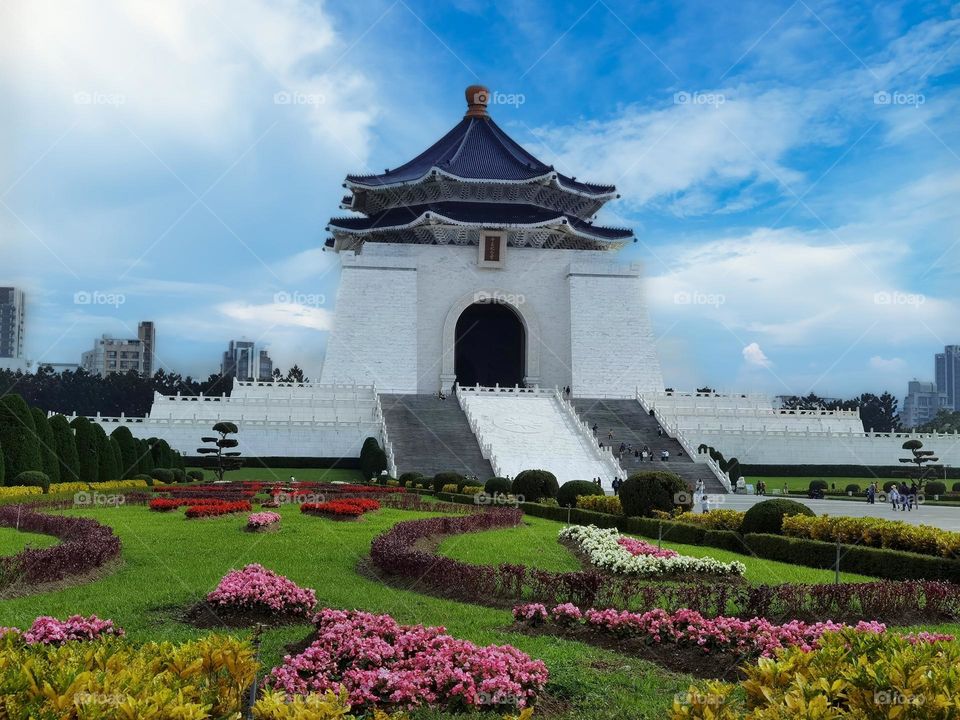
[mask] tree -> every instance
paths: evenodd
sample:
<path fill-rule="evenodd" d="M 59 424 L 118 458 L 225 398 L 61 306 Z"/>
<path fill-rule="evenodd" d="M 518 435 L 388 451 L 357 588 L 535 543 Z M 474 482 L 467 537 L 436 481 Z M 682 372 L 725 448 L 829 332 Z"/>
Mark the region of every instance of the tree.
<path fill-rule="evenodd" d="M 291 368 L 290 368 L 284 380 L 288 382 L 304 383 L 309 381 L 309 379 L 305 377 L 302 369 L 296 364 Z"/>
<path fill-rule="evenodd" d="M 92 423 L 93 430 L 96 438 L 98 457 L 98 480 L 102 482 L 119 479 L 119 469 L 116 464 L 116 460 L 109 439 L 101 425 L 96 423 Z"/>
<path fill-rule="evenodd" d="M 915 464 L 917 467 L 917 484 L 922 488 L 924 483 L 927 470 L 937 466 L 933 464 L 939 461 L 934 452 L 930 450 L 923 450 L 923 443 L 919 440 L 915 439 L 903 442 L 902 449 L 910 451 L 911 456 L 899 459 L 901 463 L 910 464 Z"/>
<path fill-rule="evenodd" d="M 115 479 L 123 479 L 123 467 L 124 467 L 122 451 L 117 440 L 111 434 L 108 439 L 113 456 L 114 463 L 114 467 L 116 470 Z"/>
<path fill-rule="evenodd" d="M 151 448 L 148 440 L 136 439 L 137 450 L 138 454 L 138 474 L 148 474 L 155 469 Z"/>
<path fill-rule="evenodd" d="M 960 432 L 960 410 L 952 412 L 944 409 L 939 411 L 937 415 L 930 421 L 917 427 L 915 431 L 927 433 L 941 433 Z"/>
<path fill-rule="evenodd" d="M 38 408 L 31 408 L 38 441 L 41 461 L 41 469 L 48 477 L 51 483 L 60 482 L 60 474 L 58 457 L 56 451 L 56 445 L 52 430 L 45 413 Z"/>
<path fill-rule="evenodd" d="M 0 445 L 0 488 L 5 484 L 4 478 L 5 480 L 5 468 L 3 456 L 3 449 Z"/>
<path fill-rule="evenodd" d="M 138 473 L 138 460 L 137 445 L 133 436 L 128 427 L 121 425 L 111 433 L 111 437 L 117 441 L 121 452 L 121 461 L 119 467 L 122 479 L 128 479 Z"/>
<path fill-rule="evenodd" d="M 893 432 L 898 428 L 900 421 L 898 410 L 898 399 L 888 392 L 885 392 L 879 396 L 869 393 L 862 394 L 856 401 L 864 428 L 869 431 L 882 432 Z"/>
<path fill-rule="evenodd" d="M 224 452 L 229 448 L 234 448 L 238 446 L 238 441 L 227 436 L 238 432 L 237 425 L 231 422 L 218 422 L 212 428 L 214 432 L 219 434 L 219 437 L 207 436 L 200 439 L 205 443 L 209 443 L 213 445 L 197 448 L 198 454 L 207 455 L 215 455 L 217 464 L 214 471 L 219 481 L 223 480 L 224 472 L 242 467 L 242 462 L 237 458 L 241 453 L 237 451 Z"/>
<path fill-rule="evenodd" d="M 99 447 L 98 438 L 93 425 L 86 417 L 77 416 L 70 424 L 74 430 L 79 469 L 78 478 L 80 482 L 90 483 L 99 481 Z"/>
<path fill-rule="evenodd" d="M 33 416 L 27 404 L 19 394 L 10 394 L 0 398 L 0 444 L 4 449 L 5 473 L 7 480 L 11 480 L 22 472 L 42 469 L 40 446 L 36 433 Z"/>
<path fill-rule="evenodd" d="M 60 482 L 75 482 L 79 480 L 80 466 L 74 431 L 64 416 L 59 414 L 51 417 L 49 423 L 54 439 L 54 445 L 58 460 L 58 466 L 60 474 Z"/>

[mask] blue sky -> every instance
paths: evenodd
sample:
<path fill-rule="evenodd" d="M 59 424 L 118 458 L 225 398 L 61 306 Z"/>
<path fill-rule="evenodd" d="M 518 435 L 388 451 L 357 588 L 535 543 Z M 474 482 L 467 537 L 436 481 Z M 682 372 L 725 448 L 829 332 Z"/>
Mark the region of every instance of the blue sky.
<path fill-rule="evenodd" d="M 160 365 L 201 376 L 213 371 L 229 338 L 247 337 L 268 345 L 278 364 L 318 372 L 337 294 L 337 258 L 321 251 L 326 220 L 338 211 L 343 175 L 395 166 L 426 147 L 463 116 L 463 87 L 480 81 L 496 92 L 493 117 L 536 155 L 581 179 L 616 183 L 623 197 L 604 210 L 603 221 L 635 227 L 639 241 L 622 255 L 645 264 L 650 308 L 667 385 L 832 395 L 888 390 L 902 396 L 909 378 L 932 379 L 933 353 L 960 338 L 960 8 L 949 3 L 749 2 L 433 2 L 361 0 L 349 3 L 244 0 L 6 3 L 0 13 L 0 90 L 6 102 L 0 122 L 0 282 L 21 285 L 28 291 L 28 353 L 34 360 L 75 361 L 100 333 L 135 336 L 137 320 L 156 321 Z"/>

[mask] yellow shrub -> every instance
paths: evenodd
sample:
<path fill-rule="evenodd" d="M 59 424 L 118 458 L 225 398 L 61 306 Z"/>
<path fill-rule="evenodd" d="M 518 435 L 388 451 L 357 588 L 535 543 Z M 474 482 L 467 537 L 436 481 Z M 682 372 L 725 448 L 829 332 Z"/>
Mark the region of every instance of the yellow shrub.
<path fill-rule="evenodd" d="M 960 533 L 946 531 L 935 527 L 923 525 L 912 525 L 904 522 L 872 517 L 857 518 L 823 515 L 814 517 L 798 515 L 785 517 L 783 521 L 783 535 L 825 541 L 893 549 L 937 556 L 954 557 L 960 548 Z"/>
<path fill-rule="evenodd" d="M 675 698 L 672 719 L 729 720 L 786 720 L 791 717 L 830 720 L 837 718 L 953 718 L 960 705 L 960 642 L 913 643 L 894 633 L 860 633 L 848 630 L 824 635 L 818 650 L 809 653 L 797 648 L 779 651 L 775 659 L 761 658 L 756 665 L 744 667 L 747 679 L 740 684 L 745 693 L 745 701 L 731 694 L 735 686 L 714 682 L 692 686 L 688 694 Z"/>
<path fill-rule="evenodd" d="M 464 486 L 461 492 L 462 494 L 475 495 L 479 494 L 485 491 L 482 486 L 476 486 L 468 485 Z"/>
<path fill-rule="evenodd" d="M 697 514 L 690 512 L 684 512 L 672 517 L 668 514 L 666 518 L 676 521 L 695 525 L 714 530 L 726 530 L 740 532 L 745 512 L 728 509 L 718 509 L 705 513 Z"/>
<path fill-rule="evenodd" d="M 623 511 L 619 497 L 615 496 L 595 495 L 577 496 L 576 504 L 577 508 L 610 514 L 622 515 Z"/>
<path fill-rule="evenodd" d="M 5 497 L 11 497 L 33 495 L 37 495 L 42 494 L 42 488 L 38 486 L 8 486 L 4 487 L 0 487 L 0 498 Z"/>
<path fill-rule="evenodd" d="M 51 483 L 49 490 L 50 493 L 74 493 L 89 490 L 89 484 L 84 482 L 64 482 L 60 483 Z"/>
<path fill-rule="evenodd" d="M 128 479 L 126 480 L 115 480 L 91 483 L 89 488 L 99 491 L 121 489 L 148 488 L 147 481 L 140 479 Z M 154 484 L 162 484 L 154 480 Z"/>
<path fill-rule="evenodd" d="M 346 690 L 341 686 L 339 694 L 329 691 L 323 694 L 315 693 L 305 696 L 298 696 L 288 700 L 283 692 L 269 691 L 262 694 L 253 707 L 253 716 L 255 720 L 356 720 L 354 715 L 350 714 L 350 706 Z M 369 720 L 407 720 L 407 714 L 402 712 L 391 714 L 376 710 Z"/>
<path fill-rule="evenodd" d="M 257 667 L 250 644 L 230 637 L 212 635 L 200 640 L 179 644 L 150 642 L 135 648 L 122 639 L 68 643 L 59 647 L 40 645 L 27 646 L 18 636 L 8 635 L 0 639 L 0 715 L 6 720 L 70 717 L 95 718 L 136 718 L 140 720 L 202 720 L 208 718 L 234 717 L 241 707 L 247 689 L 254 680 Z M 64 710 L 82 708 L 78 715 Z"/>
<path fill-rule="evenodd" d="M 442 486 L 441 492 L 446 493 L 457 493 L 457 484 L 447 484 Z"/>

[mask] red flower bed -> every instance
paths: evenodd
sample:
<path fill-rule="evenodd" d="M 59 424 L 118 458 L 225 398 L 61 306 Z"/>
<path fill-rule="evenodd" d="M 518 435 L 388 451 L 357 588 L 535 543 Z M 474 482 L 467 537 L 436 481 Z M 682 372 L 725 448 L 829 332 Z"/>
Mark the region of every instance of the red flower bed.
<path fill-rule="evenodd" d="M 322 514 L 341 517 L 359 517 L 366 512 L 380 509 L 380 502 L 367 498 L 350 498 L 318 503 L 305 503 L 301 505 L 301 512 L 315 514 Z"/>
<path fill-rule="evenodd" d="M 220 504 L 225 501 L 217 498 L 154 498 L 149 503 L 149 509 L 153 511 L 164 512 L 187 506 L 191 507 L 195 506 Z"/>
<path fill-rule="evenodd" d="M 252 509 L 250 503 L 245 501 L 221 502 L 205 504 L 192 505 L 188 507 L 185 513 L 187 518 L 206 518 L 241 512 L 250 512 Z"/>

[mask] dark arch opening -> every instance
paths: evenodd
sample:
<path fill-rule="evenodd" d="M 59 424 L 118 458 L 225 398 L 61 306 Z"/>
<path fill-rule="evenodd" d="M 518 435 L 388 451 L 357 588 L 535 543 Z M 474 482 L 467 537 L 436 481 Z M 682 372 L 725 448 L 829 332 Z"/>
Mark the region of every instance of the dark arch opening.
<path fill-rule="evenodd" d="M 465 309 L 458 319 L 455 331 L 455 371 L 457 382 L 462 385 L 506 386 L 523 385 L 525 349 L 525 330 L 520 317 L 508 304 L 490 302 L 473 304 Z"/>

